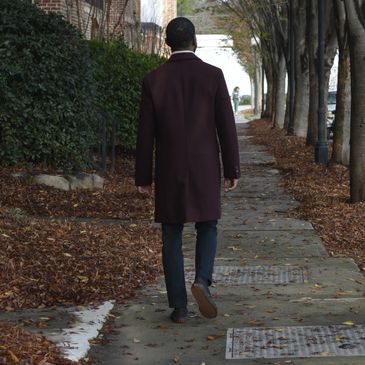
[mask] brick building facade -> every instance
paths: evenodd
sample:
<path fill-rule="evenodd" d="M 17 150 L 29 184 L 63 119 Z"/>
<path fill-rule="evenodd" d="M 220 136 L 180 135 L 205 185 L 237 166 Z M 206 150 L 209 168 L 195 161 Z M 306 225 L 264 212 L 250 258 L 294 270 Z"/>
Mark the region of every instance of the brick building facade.
<path fill-rule="evenodd" d="M 172 18 L 176 17 L 177 0 L 157 0 L 161 13 L 161 18 L 157 24 L 149 22 L 148 24 L 141 19 L 141 1 L 145 2 L 149 0 L 33 0 L 34 3 L 44 10 L 58 13 L 71 23 L 78 27 L 86 39 L 97 38 L 103 38 L 107 39 L 116 38 L 122 38 L 130 47 L 139 49 L 147 53 L 162 53 L 166 51 L 160 45 L 163 44 L 164 30 L 167 24 Z"/>
<path fill-rule="evenodd" d="M 169 48 L 164 44 L 166 26 L 170 20 L 176 17 L 177 11 L 177 0 L 141 0 L 141 21 L 140 32 L 142 39 L 140 50 L 146 53 L 156 53 L 168 56 L 169 54 Z"/>

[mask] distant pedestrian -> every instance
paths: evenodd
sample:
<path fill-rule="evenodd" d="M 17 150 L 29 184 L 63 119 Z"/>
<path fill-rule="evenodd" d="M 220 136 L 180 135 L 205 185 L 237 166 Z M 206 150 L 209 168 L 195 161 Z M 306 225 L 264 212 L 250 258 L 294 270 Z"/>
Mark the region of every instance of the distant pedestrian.
<path fill-rule="evenodd" d="M 233 91 L 232 96 L 232 98 L 234 106 L 234 111 L 236 115 L 238 114 L 238 110 L 239 104 L 240 94 L 239 92 L 240 90 L 238 86 L 236 86 Z"/>
<path fill-rule="evenodd" d="M 136 175 L 135 182 L 140 193 L 151 195 L 153 180 L 155 183 L 155 221 L 162 223 L 163 262 L 169 305 L 173 310 L 170 317 L 174 322 L 182 323 L 187 320 L 187 300 L 182 249 L 182 234 L 184 223 L 194 222 L 197 231 L 195 279 L 192 290 L 203 316 L 210 318 L 217 317 L 217 308 L 208 289 L 212 282 L 212 276 L 217 243 L 217 221 L 221 215 L 220 191 L 221 187 L 220 149 L 222 154 L 226 192 L 236 189 L 240 172 L 240 167 L 237 136 L 234 117 L 228 92 L 222 71 L 215 67 L 205 63 L 194 54 L 197 47 L 194 24 L 189 20 L 180 16 L 169 23 L 166 30 L 166 42 L 172 51 L 172 55 L 166 63 L 145 76 L 143 83 L 136 157 Z M 156 168 L 153 179 L 153 164 Z M 152 163 L 155 150 L 155 164 Z"/>

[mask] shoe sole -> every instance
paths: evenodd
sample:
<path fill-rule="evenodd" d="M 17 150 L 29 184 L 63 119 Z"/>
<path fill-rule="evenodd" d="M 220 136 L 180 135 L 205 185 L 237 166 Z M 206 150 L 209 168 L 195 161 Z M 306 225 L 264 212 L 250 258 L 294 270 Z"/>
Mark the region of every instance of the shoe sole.
<path fill-rule="evenodd" d="M 187 317 L 180 318 L 178 319 L 174 319 L 174 318 L 170 316 L 171 321 L 178 324 L 183 324 L 187 322 Z"/>
<path fill-rule="evenodd" d="M 199 306 L 199 310 L 202 315 L 207 318 L 213 318 L 217 317 L 217 309 L 215 305 L 209 300 L 205 294 L 203 289 L 199 287 L 199 285 L 198 284 L 194 284 L 191 289 L 192 293 L 196 300 Z"/>

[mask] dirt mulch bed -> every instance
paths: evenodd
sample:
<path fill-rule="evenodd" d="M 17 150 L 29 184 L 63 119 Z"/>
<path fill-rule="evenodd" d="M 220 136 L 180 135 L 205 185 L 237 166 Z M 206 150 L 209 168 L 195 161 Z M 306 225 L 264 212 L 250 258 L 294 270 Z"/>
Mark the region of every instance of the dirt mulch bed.
<path fill-rule="evenodd" d="M 161 272 L 160 260 L 161 246 L 160 231 L 149 225 L 137 225 L 133 224 L 122 226 L 118 225 L 106 226 L 68 222 L 46 222 L 35 219 L 15 219 L 0 211 L 0 309 L 10 311 L 21 308 L 39 308 L 62 304 L 75 305 L 98 303 L 105 300 L 114 299 L 121 303 L 125 298 L 133 296 L 135 289 L 155 279 Z"/>
<path fill-rule="evenodd" d="M 353 258 L 361 268 L 365 270 L 365 212 L 365 203 L 349 204 L 348 201 L 350 192 L 349 181 L 349 172 L 347 167 L 338 165 L 326 166 L 319 165 L 314 162 L 314 148 L 305 145 L 305 139 L 293 136 L 287 136 L 284 131 L 273 129 L 270 122 L 266 120 L 258 120 L 250 123 L 249 132 L 253 137 L 252 141 L 257 144 L 264 145 L 270 153 L 275 156 L 277 167 L 284 172 L 283 184 L 295 197 L 302 204 L 293 212 L 294 216 L 310 221 L 321 236 L 329 252 L 334 256 L 345 256 Z"/>
<path fill-rule="evenodd" d="M 58 349 L 44 337 L 30 333 L 21 326 L 15 326 L 7 324 L 2 324 L 0 327 L 0 365 L 4 364 L 31 365 L 76 365 L 81 363 L 67 360 L 62 357 Z"/>
<path fill-rule="evenodd" d="M 30 215 L 66 217 L 81 217 L 96 218 L 119 219 L 153 219 L 154 204 L 152 199 L 142 196 L 136 192 L 134 181 L 134 156 L 121 154 L 117 158 L 115 174 L 96 172 L 105 178 L 105 186 L 103 190 L 93 191 L 84 190 L 70 191 L 62 191 L 50 187 L 39 185 L 32 185 L 29 179 L 15 178 L 10 175 L 15 172 L 24 172 L 25 169 L 0 167 L 0 206 L 11 208 L 17 208 Z"/>

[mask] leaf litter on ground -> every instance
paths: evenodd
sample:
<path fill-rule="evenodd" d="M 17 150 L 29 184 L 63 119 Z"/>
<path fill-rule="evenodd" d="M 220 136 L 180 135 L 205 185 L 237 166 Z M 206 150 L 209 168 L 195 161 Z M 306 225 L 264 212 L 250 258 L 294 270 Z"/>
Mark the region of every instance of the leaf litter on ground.
<path fill-rule="evenodd" d="M 4 364 L 11 365 L 15 364 L 20 365 L 72 365 L 81 364 L 81 362 L 74 362 L 63 358 L 58 348 L 44 337 L 42 336 L 33 334 L 27 331 L 20 325 L 15 326 L 5 323 L 0 325 L 0 364 Z"/>
<path fill-rule="evenodd" d="M 161 273 L 161 239 L 159 229 L 140 221 L 153 218 L 153 199 L 143 197 L 136 193 L 133 177 L 133 168 L 134 162 L 132 157 L 119 157 L 115 174 L 103 173 L 106 180 L 105 190 L 87 191 L 79 190 L 66 192 L 43 186 L 32 185 L 25 179 L 12 178 L 11 173 L 24 171 L 24 169 L 0 167 L 0 309 L 4 311 L 12 311 L 30 308 L 42 308 L 60 305 L 81 306 L 91 304 L 98 304 L 106 300 L 114 300 L 119 303 L 136 296 L 135 289 L 155 280 Z M 18 325 L 2 324 L 0 328 L 0 364 L 25 364 L 60 365 L 73 363 L 61 358 L 55 347 L 45 339 L 27 332 L 24 328 Z M 53 219 L 53 217 L 81 217 L 135 220 L 139 223 L 114 224 L 82 223 Z M 46 221 L 43 216 L 49 216 Z"/>
<path fill-rule="evenodd" d="M 104 189 L 98 190 L 80 190 L 64 191 L 43 185 L 33 185 L 31 179 L 26 178 L 12 177 L 14 173 L 25 173 L 34 174 L 37 169 L 28 171 L 24 168 L 7 168 L 0 165 L 0 198 L 1 206 L 11 209 L 15 214 L 36 216 L 89 218 L 129 220 L 138 219 L 153 219 L 154 204 L 152 199 L 137 193 L 134 182 L 134 156 L 119 154 L 117 158 L 115 173 L 92 171 L 87 172 L 101 174 L 105 179 Z M 39 172 L 46 172 L 38 168 Z M 51 171 L 50 173 L 58 174 Z"/>
<path fill-rule="evenodd" d="M 134 290 L 154 280 L 161 273 L 160 256 L 160 231 L 149 225 L 143 224 L 132 227 L 128 225 L 104 225 L 51 221 L 46 224 L 41 220 L 32 218 L 19 221 L 0 215 L 0 308 L 4 310 L 15 310 L 23 308 L 39 308 L 57 305 L 76 305 L 95 304 L 111 299 L 121 302 L 134 294 Z"/>
<path fill-rule="evenodd" d="M 263 119 L 251 122 L 249 126 L 249 132 L 252 137 L 251 142 L 262 145 L 275 157 L 276 165 L 283 173 L 283 186 L 294 195 L 295 199 L 300 202 L 300 206 L 291 212 L 292 216 L 310 221 L 321 237 L 331 255 L 338 256 L 351 257 L 356 261 L 360 268 L 365 269 L 365 224 L 365 203 L 349 204 L 350 190 L 349 170 L 347 166 L 331 164 L 327 166 L 316 164 L 314 160 L 314 147 L 307 146 L 304 138 L 286 135 L 285 131 L 273 128 L 271 122 Z"/>

